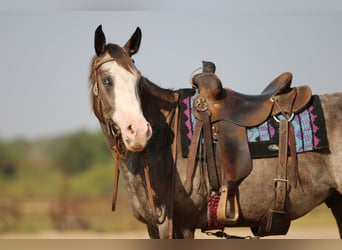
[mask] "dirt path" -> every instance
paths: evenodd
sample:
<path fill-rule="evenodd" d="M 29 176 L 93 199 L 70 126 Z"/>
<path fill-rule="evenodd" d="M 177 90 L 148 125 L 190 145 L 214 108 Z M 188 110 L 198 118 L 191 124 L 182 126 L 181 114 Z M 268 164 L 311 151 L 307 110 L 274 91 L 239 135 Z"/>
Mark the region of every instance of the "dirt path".
<path fill-rule="evenodd" d="M 139 231 L 116 232 L 106 233 L 82 232 L 64 232 L 66 233 L 58 232 L 48 232 L 32 234 L 6 234 L 0 235 L 0 239 L 147 239 L 148 237 L 147 232 L 139 230 Z M 303 227 L 291 227 L 287 235 L 283 236 L 277 236 L 267 237 L 263 239 L 338 239 L 339 235 L 336 227 L 330 227 L 324 227 L 319 228 Z M 225 230 L 226 234 L 241 236 L 252 236 L 251 231 L 247 228 L 230 228 Z M 213 236 L 209 236 L 203 233 L 199 230 L 197 230 L 194 238 L 201 239 L 218 239 Z"/>

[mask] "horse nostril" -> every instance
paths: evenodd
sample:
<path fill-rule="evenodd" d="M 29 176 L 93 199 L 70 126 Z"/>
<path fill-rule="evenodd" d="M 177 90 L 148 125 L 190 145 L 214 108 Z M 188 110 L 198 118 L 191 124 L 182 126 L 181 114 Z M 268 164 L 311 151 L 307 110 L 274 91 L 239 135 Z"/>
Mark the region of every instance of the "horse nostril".
<path fill-rule="evenodd" d="M 134 127 L 133 125 L 129 125 L 127 128 L 128 131 L 132 134 L 136 133 L 135 132 Z"/>
<path fill-rule="evenodd" d="M 147 123 L 147 128 L 146 137 L 149 138 L 152 134 L 152 129 L 149 123 Z"/>

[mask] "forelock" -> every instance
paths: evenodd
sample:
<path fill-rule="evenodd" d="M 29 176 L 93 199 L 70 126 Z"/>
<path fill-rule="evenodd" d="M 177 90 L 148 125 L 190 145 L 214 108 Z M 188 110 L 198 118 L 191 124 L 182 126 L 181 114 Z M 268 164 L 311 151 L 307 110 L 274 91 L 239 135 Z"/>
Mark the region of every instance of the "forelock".
<path fill-rule="evenodd" d="M 128 71 L 132 73 L 133 73 L 135 67 L 133 61 L 131 57 L 127 55 L 123 48 L 115 44 L 107 44 L 107 51 L 108 53 L 117 63 Z"/>

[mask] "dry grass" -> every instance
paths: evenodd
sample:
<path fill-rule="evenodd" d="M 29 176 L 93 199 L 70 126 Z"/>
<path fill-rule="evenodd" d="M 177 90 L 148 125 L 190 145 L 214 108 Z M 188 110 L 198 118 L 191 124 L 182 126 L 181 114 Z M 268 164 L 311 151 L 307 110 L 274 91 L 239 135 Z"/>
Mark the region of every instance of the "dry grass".
<path fill-rule="evenodd" d="M 145 231 L 145 226 L 134 218 L 125 196 L 121 195 L 117 202 L 117 211 L 111 212 L 111 196 L 84 198 L 67 198 L 66 200 L 49 198 L 0 198 L 0 233 L 37 233 L 47 231 L 60 231 L 65 232 L 80 231 L 100 233 L 131 231 Z M 321 205 L 302 218 L 292 222 L 291 229 L 295 228 L 313 228 L 336 227 L 335 221 L 330 211 L 325 205 Z"/>

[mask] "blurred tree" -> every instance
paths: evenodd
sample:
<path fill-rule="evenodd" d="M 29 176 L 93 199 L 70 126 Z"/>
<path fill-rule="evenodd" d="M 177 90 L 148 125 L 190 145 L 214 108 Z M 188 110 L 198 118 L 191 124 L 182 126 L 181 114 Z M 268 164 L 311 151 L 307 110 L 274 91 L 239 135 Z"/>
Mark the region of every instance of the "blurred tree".
<path fill-rule="evenodd" d="M 2 164 L 0 165 L 0 169 L 3 175 L 6 177 L 11 178 L 9 177 L 14 177 L 16 173 L 16 166 L 12 163 L 8 163 L 6 164 Z"/>
<path fill-rule="evenodd" d="M 91 167 L 93 163 L 99 160 L 104 160 L 105 157 L 111 157 L 104 140 L 99 133 L 91 133 L 84 131 L 82 131 L 56 139 L 55 144 L 50 147 L 50 152 L 54 161 L 55 166 L 61 170 L 62 176 L 60 203 L 59 209 L 55 213 L 55 219 L 58 225 L 63 225 L 67 222 L 70 208 L 70 201 L 69 196 L 70 190 L 70 176 L 79 174 L 85 171 Z"/>
<path fill-rule="evenodd" d="M 17 140 L 9 142 L 0 141 L 0 172 L 6 176 L 7 177 L 14 177 L 18 166 L 20 163 L 26 156 L 27 151 L 29 143 L 26 141 L 21 139 L 17 139 Z"/>
<path fill-rule="evenodd" d="M 91 133 L 83 131 L 62 138 L 57 141 L 54 147 L 53 157 L 57 166 L 62 168 L 66 173 L 71 175 L 79 173 L 85 170 L 91 166 L 95 162 L 103 161 L 105 159 L 111 156 L 106 144 L 100 133 Z"/>

